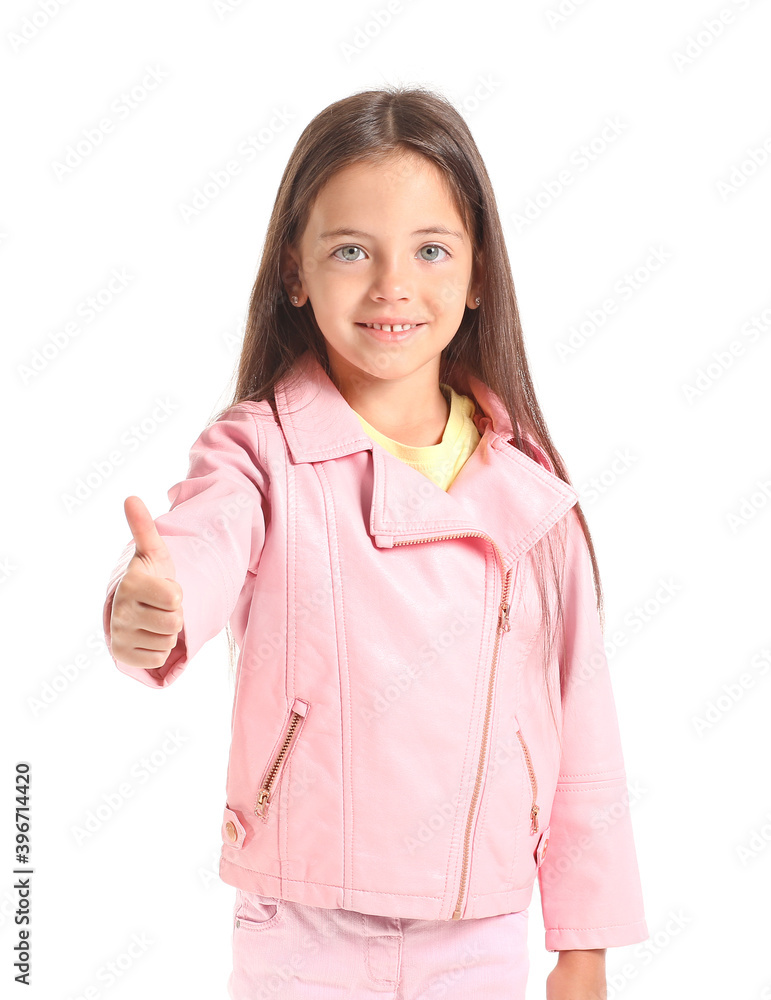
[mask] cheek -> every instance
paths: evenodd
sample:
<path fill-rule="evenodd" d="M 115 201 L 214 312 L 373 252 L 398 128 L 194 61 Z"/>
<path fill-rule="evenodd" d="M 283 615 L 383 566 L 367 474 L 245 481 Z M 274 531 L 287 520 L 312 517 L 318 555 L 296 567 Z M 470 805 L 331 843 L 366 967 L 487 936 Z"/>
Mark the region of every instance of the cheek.
<path fill-rule="evenodd" d="M 325 271 L 327 262 L 325 257 L 311 254 L 309 254 L 303 257 L 302 262 L 303 271 L 306 278 L 310 281 L 317 283 L 324 280 Z"/>
<path fill-rule="evenodd" d="M 437 304 L 437 310 L 445 312 L 454 311 L 465 304 L 465 300 L 467 288 L 467 283 L 459 273 L 453 272 L 438 276 L 432 288 L 432 293 Z"/>
<path fill-rule="evenodd" d="M 356 287 L 356 277 L 350 273 L 346 273 L 343 265 L 336 266 L 328 261 L 313 261 L 312 269 L 307 272 L 308 284 L 322 293 L 328 298 L 341 301 L 350 296 L 352 289 Z"/>

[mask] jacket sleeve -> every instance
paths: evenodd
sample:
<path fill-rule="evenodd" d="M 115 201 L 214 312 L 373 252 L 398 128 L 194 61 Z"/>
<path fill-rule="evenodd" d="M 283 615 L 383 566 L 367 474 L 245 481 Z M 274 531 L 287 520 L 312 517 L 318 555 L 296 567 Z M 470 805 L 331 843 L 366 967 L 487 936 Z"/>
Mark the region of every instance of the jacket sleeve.
<path fill-rule="evenodd" d="M 119 662 L 112 654 L 110 623 L 114 593 L 136 549 L 133 539 L 129 540 L 111 574 L 103 610 L 103 625 L 108 651 L 119 670 L 154 688 L 171 685 L 204 644 L 222 630 L 233 612 L 249 570 L 255 570 L 263 548 L 266 521 L 268 480 L 259 456 L 259 425 L 254 413 L 240 403 L 232 407 L 201 433 L 190 449 L 188 476 L 168 489 L 171 510 L 153 520 L 169 550 L 182 591 L 183 628 L 163 667 L 148 670 Z"/>
<path fill-rule="evenodd" d="M 562 747 L 558 779 L 549 821 L 549 841 L 538 875 L 545 930 L 545 948 L 550 951 L 604 948 L 638 943 L 650 937 L 645 920 L 641 884 L 629 808 L 627 783 L 615 703 L 595 595 L 590 554 L 575 507 L 568 512 L 563 596 L 566 658 L 561 689 L 562 719 Z"/>

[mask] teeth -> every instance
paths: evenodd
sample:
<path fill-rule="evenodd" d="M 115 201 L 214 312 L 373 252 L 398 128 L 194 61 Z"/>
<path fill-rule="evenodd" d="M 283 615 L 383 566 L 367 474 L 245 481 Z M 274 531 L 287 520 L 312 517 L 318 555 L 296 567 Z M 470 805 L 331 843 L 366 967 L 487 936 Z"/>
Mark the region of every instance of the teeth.
<path fill-rule="evenodd" d="M 369 328 L 373 328 L 389 332 L 403 332 L 414 328 L 419 324 L 407 325 L 394 325 L 392 326 L 380 324 L 373 324 L 369 323 L 365 325 Z"/>

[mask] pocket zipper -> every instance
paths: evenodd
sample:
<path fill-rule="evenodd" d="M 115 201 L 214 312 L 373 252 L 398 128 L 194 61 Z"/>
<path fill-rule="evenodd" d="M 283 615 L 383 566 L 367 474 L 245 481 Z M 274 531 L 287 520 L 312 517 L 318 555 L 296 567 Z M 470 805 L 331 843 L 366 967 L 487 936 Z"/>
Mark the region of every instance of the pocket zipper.
<path fill-rule="evenodd" d="M 265 772 L 255 803 L 254 814 L 266 819 L 271 800 L 271 796 L 277 781 L 304 721 L 309 707 L 308 703 L 296 698 L 292 704 L 292 708 L 283 739 L 278 752 Z"/>
<path fill-rule="evenodd" d="M 532 804 L 530 812 L 531 818 L 530 834 L 535 834 L 538 830 L 538 817 L 539 807 L 536 802 L 537 790 L 537 782 L 528 747 L 520 730 L 516 734 L 520 741 L 524 752 L 532 789 Z"/>

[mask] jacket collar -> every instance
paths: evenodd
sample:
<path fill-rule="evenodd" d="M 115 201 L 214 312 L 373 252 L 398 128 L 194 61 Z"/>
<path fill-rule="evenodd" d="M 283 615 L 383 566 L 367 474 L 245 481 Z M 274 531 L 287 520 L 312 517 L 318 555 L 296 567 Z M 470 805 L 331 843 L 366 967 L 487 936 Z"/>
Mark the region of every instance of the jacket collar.
<path fill-rule="evenodd" d="M 498 545 L 506 570 L 527 551 L 579 500 L 575 489 L 508 442 L 514 432 L 502 400 L 480 380 L 468 374 L 468 387 L 479 408 L 473 417 L 482 438 L 447 492 L 385 449 L 365 433 L 358 417 L 309 349 L 294 362 L 301 381 L 291 386 L 285 376 L 274 389 L 278 417 L 293 463 L 312 463 L 337 459 L 366 449 L 372 452 L 374 476 L 368 529 L 376 545 L 386 548 L 401 540 L 427 540 L 437 535 L 483 533 Z"/>

